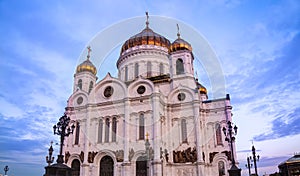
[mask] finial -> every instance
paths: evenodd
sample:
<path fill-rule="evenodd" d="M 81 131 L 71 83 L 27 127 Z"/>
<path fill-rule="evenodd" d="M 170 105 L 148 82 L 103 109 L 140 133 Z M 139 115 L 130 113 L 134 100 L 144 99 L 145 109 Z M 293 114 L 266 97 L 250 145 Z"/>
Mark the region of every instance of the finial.
<path fill-rule="evenodd" d="M 198 80 L 198 75 L 196 70 L 195 74 L 197 82 Z"/>
<path fill-rule="evenodd" d="M 144 12 L 146 13 L 146 28 L 148 28 L 149 22 L 149 17 L 148 12 Z"/>
<path fill-rule="evenodd" d="M 50 143 L 52 147 L 53 141 L 50 142 Z"/>
<path fill-rule="evenodd" d="M 149 133 L 147 132 L 145 136 L 146 136 L 146 140 L 150 139 L 149 138 Z"/>
<path fill-rule="evenodd" d="M 177 34 L 178 38 L 180 38 L 179 27 L 178 22 L 177 24 Z"/>
<path fill-rule="evenodd" d="M 87 47 L 88 52 L 87 59 L 91 58 L 90 57 L 90 55 L 91 51 L 92 51 L 90 46 Z"/>

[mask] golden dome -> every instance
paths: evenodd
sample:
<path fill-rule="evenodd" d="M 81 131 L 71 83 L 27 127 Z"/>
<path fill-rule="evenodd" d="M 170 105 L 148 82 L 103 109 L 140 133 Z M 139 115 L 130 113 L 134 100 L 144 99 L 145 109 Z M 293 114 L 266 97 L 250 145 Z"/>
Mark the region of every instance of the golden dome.
<path fill-rule="evenodd" d="M 185 50 L 192 51 L 192 48 L 190 44 L 184 40 L 180 38 L 179 38 L 175 40 L 171 45 L 169 49 L 169 52 L 172 52 L 180 50 Z"/>
<path fill-rule="evenodd" d="M 170 45 L 169 52 L 172 52 L 180 50 L 185 50 L 192 51 L 192 48 L 190 44 L 181 38 L 180 39 L 179 26 L 177 23 L 177 28 L 178 32 L 177 34 L 178 38 Z"/>
<path fill-rule="evenodd" d="M 204 87 L 202 85 L 199 89 L 200 93 L 202 93 L 207 94 L 207 89 Z"/>
<path fill-rule="evenodd" d="M 143 45 L 153 45 L 160 46 L 168 48 L 170 44 L 170 41 L 164 37 L 156 33 L 151 29 L 147 26 L 144 30 L 137 34 L 133 36 L 124 43 L 122 47 L 121 52 L 122 53 L 128 49 L 136 46 Z"/>
<path fill-rule="evenodd" d="M 91 49 L 89 45 L 88 49 L 88 53 L 87 58 L 84 62 L 77 66 L 76 73 L 84 72 L 87 71 L 93 73 L 95 76 L 97 73 L 97 69 L 89 59 L 90 57 L 90 55 Z"/>
<path fill-rule="evenodd" d="M 123 45 L 121 50 L 121 54 L 122 53 L 128 49 L 136 46 L 143 45 L 153 45 L 160 46 L 164 47 L 169 48 L 170 42 L 169 40 L 159 34 L 155 33 L 155 32 L 147 26 L 149 25 L 148 18 L 148 14 L 146 11 L 147 19 L 146 23 L 146 27 L 144 30 L 128 39 Z"/>

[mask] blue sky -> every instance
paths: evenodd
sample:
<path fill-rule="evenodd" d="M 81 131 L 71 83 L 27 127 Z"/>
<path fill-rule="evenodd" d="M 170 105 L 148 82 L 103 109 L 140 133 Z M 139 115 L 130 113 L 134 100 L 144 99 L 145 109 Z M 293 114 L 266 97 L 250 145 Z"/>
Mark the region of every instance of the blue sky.
<path fill-rule="evenodd" d="M 114 1 L 107 0 L 101 1 L 44 1 L 34 0 L 28 1 L 0 0 L 0 30 L 1 36 L 0 51 L 1 55 L 0 64 L 0 125 L 0 174 L 6 164 L 10 167 L 9 175 L 19 176 L 26 175 L 40 175 L 44 174 L 45 158 L 51 140 L 58 142 L 58 138 L 53 135 L 52 127 L 63 113 L 66 102 L 72 91 L 73 75 L 87 44 L 100 32 L 112 25 L 129 18 L 144 16 L 145 11 L 149 11 L 151 24 L 151 15 L 170 17 L 189 25 L 203 35 L 210 44 L 216 53 L 222 68 L 226 83 L 226 92 L 231 94 L 234 122 L 239 126 L 239 132 L 237 142 L 238 159 L 244 175 L 246 173 L 245 162 L 253 141 L 261 158 L 258 164 L 260 173 L 269 173 L 277 171 L 277 165 L 300 150 L 300 68 L 300 2 L 296 0 L 238 0 L 160 1 L 156 0 L 146 1 L 135 0 L 129 1 L 118 0 Z M 209 80 L 201 68 L 197 68 L 200 81 L 209 88 Z M 98 76 L 100 80 L 109 71 L 116 74 L 116 68 L 108 69 L 101 67 L 98 71 Z M 116 59 L 120 50 L 117 45 L 114 51 L 107 56 Z M 54 146 L 55 156 L 58 151 L 58 146 Z M 137 33 L 144 28 L 142 23 L 141 28 L 133 33 Z M 185 38 L 183 29 L 180 34 Z M 156 29 L 153 24 L 153 30 L 159 33 Z"/>

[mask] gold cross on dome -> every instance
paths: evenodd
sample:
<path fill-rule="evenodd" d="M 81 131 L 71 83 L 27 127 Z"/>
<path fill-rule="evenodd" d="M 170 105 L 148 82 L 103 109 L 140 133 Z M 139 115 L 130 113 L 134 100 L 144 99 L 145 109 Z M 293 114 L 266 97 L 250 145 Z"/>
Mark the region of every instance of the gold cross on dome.
<path fill-rule="evenodd" d="M 179 27 L 178 22 L 177 24 L 177 34 L 178 38 L 180 38 Z"/>
<path fill-rule="evenodd" d="M 146 13 L 146 26 L 148 29 L 149 21 L 149 17 L 148 12 L 144 12 Z"/>
<path fill-rule="evenodd" d="M 90 46 L 87 47 L 88 53 L 87 57 L 89 60 L 90 56 L 91 51 L 92 51 Z"/>

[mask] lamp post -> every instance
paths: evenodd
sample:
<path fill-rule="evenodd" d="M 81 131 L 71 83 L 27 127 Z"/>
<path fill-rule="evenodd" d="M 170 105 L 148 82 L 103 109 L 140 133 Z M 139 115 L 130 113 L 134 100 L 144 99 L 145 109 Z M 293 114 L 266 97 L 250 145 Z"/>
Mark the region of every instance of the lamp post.
<path fill-rule="evenodd" d="M 7 173 L 9 170 L 8 166 L 5 166 L 4 169 L 5 174 L 3 175 L 7 175 Z"/>
<path fill-rule="evenodd" d="M 54 134 L 60 135 L 60 154 L 59 154 L 57 159 L 57 163 L 64 163 L 62 152 L 63 151 L 64 141 L 65 137 L 67 137 L 71 134 L 73 133 L 75 126 L 73 123 L 71 127 L 69 125 L 70 121 L 70 117 L 68 117 L 65 113 L 61 118 L 60 116 L 59 122 L 55 125 L 53 127 Z"/>
<path fill-rule="evenodd" d="M 248 168 L 249 174 L 249 176 L 251 176 L 251 169 L 250 169 L 252 166 L 251 162 L 250 164 L 251 157 L 252 156 L 248 157 L 247 158 L 247 164 L 245 164 L 246 168 Z"/>
<path fill-rule="evenodd" d="M 51 141 L 51 145 L 48 150 L 49 151 L 49 155 L 47 156 L 46 157 L 46 161 L 48 164 L 49 167 L 51 164 L 52 162 L 53 164 L 54 158 L 52 155 L 53 153 L 53 146 L 52 148 L 53 141 Z"/>
<path fill-rule="evenodd" d="M 231 147 L 232 161 L 232 165 L 230 169 L 228 170 L 229 174 L 229 176 L 241 176 L 241 169 L 238 168 L 235 164 L 234 154 L 233 149 L 233 142 L 235 142 L 235 136 L 237 133 L 237 126 L 231 126 L 233 125 L 232 122 L 228 121 L 227 124 L 227 128 L 223 127 L 223 129 L 222 129 L 226 138 L 225 137 L 225 141 L 229 142 Z"/>
<path fill-rule="evenodd" d="M 258 154 L 256 157 L 256 150 L 253 144 L 252 149 L 253 158 L 250 157 L 251 160 L 253 161 L 255 170 L 255 175 L 258 176 L 257 169 L 257 163 L 255 162 L 259 161 L 260 156 Z"/>

